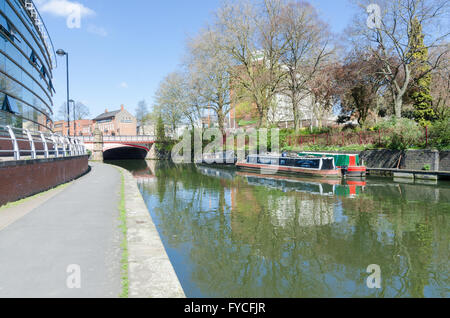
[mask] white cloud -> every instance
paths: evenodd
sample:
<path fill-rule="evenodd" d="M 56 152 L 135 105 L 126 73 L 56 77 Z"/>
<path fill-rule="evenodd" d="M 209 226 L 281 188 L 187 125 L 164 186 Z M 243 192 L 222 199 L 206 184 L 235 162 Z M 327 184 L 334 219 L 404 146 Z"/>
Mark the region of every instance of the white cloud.
<path fill-rule="evenodd" d="M 96 14 L 92 9 L 86 7 L 82 4 L 78 2 L 71 1 L 65 0 L 50 0 L 48 1 L 39 1 L 38 4 L 40 6 L 39 10 L 42 12 L 53 14 L 53 15 L 63 17 L 68 17 L 75 12 L 80 12 L 81 17 L 92 16 Z"/>
<path fill-rule="evenodd" d="M 90 33 L 104 37 L 108 36 L 108 33 L 106 29 L 102 27 L 97 26 L 93 24 L 90 24 L 89 26 L 88 24 L 87 31 Z"/>
<path fill-rule="evenodd" d="M 60 17 L 66 18 L 67 27 L 71 29 L 76 28 L 78 29 L 81 28 L 81 19 L 91 16 L 95 16 L 96 12 L 80 3 L 75 1 L 65 0 L 35 0 L 35 2 L 41 12 L 50 14 L 55 16 Z M 102 27 L 91 24 L 87 28 L 87 32 L 100 36 L 105 37 L 109 34 L 106 29 Z"/>
<path fill-rule="evenodd" d="M 127 87 L 128 89 L 128 83 L 127 82 L 123 82 L 121 83 L 120 83 L 119 87 L 122 88 L 126 89 Z"/>

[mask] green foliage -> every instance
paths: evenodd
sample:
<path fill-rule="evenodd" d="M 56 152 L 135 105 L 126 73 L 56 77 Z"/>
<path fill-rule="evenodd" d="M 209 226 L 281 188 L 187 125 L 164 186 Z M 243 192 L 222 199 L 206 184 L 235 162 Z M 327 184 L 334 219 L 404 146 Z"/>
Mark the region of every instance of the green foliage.
<path fill-rule="evenodd" d="M 366 145 L 362 145 L 356 144 L 355 145 L 337 146 L 330 146 L 316 145 L 304 146 L 298 149 L 298 150 L 314 152 L 336 152 L 340 151 L 345 152 L 364 151 L 367 150 L 376 149 L 376 146 L 371 144 Z"/>
<path fill-rule="evenodd" d="M 440 121 L 436 121 L 430 129 L 430 136 L 432 144 L 435 147 L 442 150 L 450 148 L 450 119 L 448 118 Z"/>
<path fill-rule="evenodd" d="M 127 235 L 128 231 L 127 222 L 127 215 L 125 205 L 125 181 L 124 176 L 122 171 L 120 171 L 121 175 L 121 186 L 120 195 L 119 212 L 120 228 L 122 232 L 123 236 L 121 246 L 122 250 L 121 267 L 121 271 L 122 291 L 119 298 L 128 298 L 129 294 L 129 259 L 128 242 Z"/>
<path fill-rule="evenodd" d="M 425 164 L 427 165 L 424 165 L 423 170 L 426 171 L 430 171 L 431 170 L 431 166 L 429 164 Z"/>
<path fill-rule="evenodd" d="M 167 142 L 165 132 L 165 126 L 163 121 L 162 116 L 159 116 L 157 121 L 156 134 L 157 134 L 156 139 L 157 143 L 156 144 L 156 149 L 160 152 L 164 152 L 169 151 L 173 148 L 167 144 Z"/>
<path fill-rule="evenodd" d="M 398 119 L 400 118 L 393 117 L 391 119 L 381 123 L 378 128 L 382 130 L 384 135 L 381 146 L 391 149 L 399 150 L 403 150 L 407 149 L 411 147 L 415 147 L 420 146 L 424 137 L 424 132 L 422 128 L 414 121 L 409 119 L 404 118 Z"/>
<path fill-rule="evenodd" d="M 240 120 L 238 124 L 241 128 L 242 127 L 253 125 L 256 125 L 258 122 L 258 120 Z"/>
<path fill-rule="evenodd" d="M 411 52 L 411 65 L 413 69 L 413 74 L 415 77 L 415 86 L 410 93 L 410 97 L 413 102 L 414 112 L 414 119 L 423 126 L 428 126 L 436 119 L 436 115 L 432 107 L 433 103 L 433 99 L 431 95 L 431 81 L 432 81 L 429 64 L 427 64 L 428 58 L 428 50 L 424 43 L 424 35 L 422 31 L 422 26 L 416 17 L 412 22 L 410 38 Z"/>
<path fill-rule="evenodd" d="M 158 142 L 162 142 L 166 141 L 165 130 L 165 126 L 163 121 L 162 116 L 159 116 L 158 118 L 156 130 L 157 136 L 156 135 L 157 139 Z"/>
<path fill-rule="evenodd" d="M 419 80 L 419 87 L 418 91 L 412 94 L 412 98 L 414 102 L 414 118 L 420 125 L 424 127 L 426 126 L 430 126 L 432 121 L 436 120 L 436 115 L 432 107 L 432 97 L 430 91 L 429 84 L 430 86 L 431 81 L 425 80 Z M 423 83 L 427 82 L 427 84 Z"/>

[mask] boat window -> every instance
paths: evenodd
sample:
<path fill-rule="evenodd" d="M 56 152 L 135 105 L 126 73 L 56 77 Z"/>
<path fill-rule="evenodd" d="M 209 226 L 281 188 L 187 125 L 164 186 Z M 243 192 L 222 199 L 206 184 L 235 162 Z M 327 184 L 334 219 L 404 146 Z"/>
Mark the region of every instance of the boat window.
<path fill-rule="evenodd" d="M 334 165 L 334 160 L 330 158 L 331 159 L 323 159 L 323 163 L 322 170 L 331 170 L 335 168 Z"/>
<path fill-rule="evenodd" d="M 297 167 L 304 168 L 319 169 L 320 165 L 320 160 L 310 159 L 302 159 L 300 160 L 296 160 L 295 166 Z"/>

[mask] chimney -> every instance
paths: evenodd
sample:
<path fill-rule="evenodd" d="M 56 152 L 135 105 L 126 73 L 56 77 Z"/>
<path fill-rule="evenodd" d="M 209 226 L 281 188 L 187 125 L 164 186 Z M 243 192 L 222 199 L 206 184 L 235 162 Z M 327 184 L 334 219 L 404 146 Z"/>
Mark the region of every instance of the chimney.
<path fill-rule="evenodd" d="M 105 113 L 108 113 L 108 109 L 105 109 Z"/>
<path fill-rule="evenodd" d="M 124 111 L 124 105 L 122 103 L 121 107 L 121 111 Z"/>

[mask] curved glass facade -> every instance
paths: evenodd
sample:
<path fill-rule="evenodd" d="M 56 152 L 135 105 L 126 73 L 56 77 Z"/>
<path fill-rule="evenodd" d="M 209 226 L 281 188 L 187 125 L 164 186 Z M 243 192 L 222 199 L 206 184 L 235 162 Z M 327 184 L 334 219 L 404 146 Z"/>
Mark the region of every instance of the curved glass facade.
<path fill-rule="evenodd" d="M 54 51 L 47 33 L 38 13 L 31 0 L 0 0 L 0 125 L 7 125 L 37 131 L 51 131 L 53 126 L 52 117 L 52 110 L 53 104 L 52 99 L 54 92 L 52 81 L 52 70 L 54 66 Z"/>

